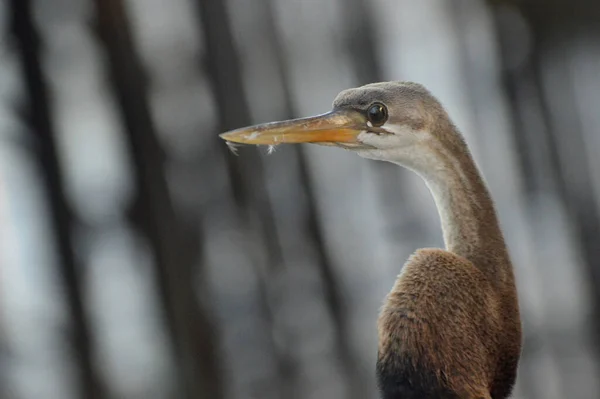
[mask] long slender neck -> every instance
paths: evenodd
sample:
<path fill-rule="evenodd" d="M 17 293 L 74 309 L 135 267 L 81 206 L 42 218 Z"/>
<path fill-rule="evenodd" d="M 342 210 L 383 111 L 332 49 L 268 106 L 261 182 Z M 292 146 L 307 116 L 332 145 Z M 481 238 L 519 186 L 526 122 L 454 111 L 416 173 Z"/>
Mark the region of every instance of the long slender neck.
<path fill-rule="evenodd" d="M 471 261 L 487 275 L 497 281 L 512 280 L 512 270 L 506 246 L 493 203 L 488 190 L 466 145 L 461 139 L 444 145 L 440 143 L 434 147 L 436 167 L 429 167 L 418 172 L 424 179 L 434 198 L 440 217 L 446 249 Z"/>

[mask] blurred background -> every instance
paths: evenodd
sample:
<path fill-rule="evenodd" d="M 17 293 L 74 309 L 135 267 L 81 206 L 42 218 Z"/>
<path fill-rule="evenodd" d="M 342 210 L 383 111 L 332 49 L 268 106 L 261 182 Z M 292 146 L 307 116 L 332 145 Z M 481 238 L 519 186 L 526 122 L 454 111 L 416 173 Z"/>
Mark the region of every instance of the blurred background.
<path fill-rule="evenodd" d="M 377 398 L 374 374 L 377 312 L 406 259 L 416 248 L 443 245 L 439 221 L 431 196 L 419 178 L 395 166 L 362 159 L 350 152 L 320 146 L 281 146 L 270 156 L 264 148 L 245 147 L 236 158 L 216 134 L 250 124 L 326 112 L 339 90 L 381 80 L 412 80 L 424 84 L 443 102 L 466 137 L 492 191 L 516 269 L 525 330 L 525 344 L 514 399 L 597 398 L 600 387 L 600 2 L 589 0 L 473 1 L 469 0 L 5 0 L 0 6 L 0 399 L 98 399 Z"/>

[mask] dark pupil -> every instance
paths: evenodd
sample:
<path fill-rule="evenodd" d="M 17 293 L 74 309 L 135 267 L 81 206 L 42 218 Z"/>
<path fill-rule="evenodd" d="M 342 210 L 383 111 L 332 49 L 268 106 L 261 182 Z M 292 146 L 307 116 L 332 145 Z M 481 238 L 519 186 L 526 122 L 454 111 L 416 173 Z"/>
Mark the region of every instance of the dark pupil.
<path fill-rule="evenodd" d="M 383 106 L 379 104 L 371 106 L 368 110 L 368 117 L 369 121 L 375 125 L 380 125 L 384 123 L 386 118 L 385 110 Z"/>

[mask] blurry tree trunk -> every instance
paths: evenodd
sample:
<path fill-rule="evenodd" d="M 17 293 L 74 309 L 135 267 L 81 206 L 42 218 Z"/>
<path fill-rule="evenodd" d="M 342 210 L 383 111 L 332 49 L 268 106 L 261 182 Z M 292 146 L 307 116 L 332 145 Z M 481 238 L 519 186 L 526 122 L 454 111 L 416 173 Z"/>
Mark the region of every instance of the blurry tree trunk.
<path fill-rule="evenodd" d="M 269 299 L 269 275 L 280 272 L 284 266 L 278 234 L 264 177 L 262 161 L 258 153 L 249 151 L 239 158 L 235 157 L 215 134 L 215 151 L 222 153 L 226 160 L 234 194 L 243 224 L 260 237 L 259 241 L 264 245 L 265 265 L 253 263 L 259 278 L 261 311 L 274 331 L 274 308 L 278 305 Z M 239 58 L 235 48 L 225 2 L 220 0 L 194 0 L 197 7 L 206 50 L 204 60 L 211 83 L 213 95 L 217 104 L 218 130 L 222 132 L 251 124 L 251 117 L 244 90 Z M 294 369 L 292 361 L 285 351 L 272 340 L 271 344 L 277 365 L 278 379 L 275 383 L 277 392 L 284 397 L 293 397 L 293 393 L 289 391 L 289 381 Z"/>
<path fill-rule="evenodd" d="M 343 0 L 342 2 L 344 27 L 346 32 L 346 43 L 350 56 L 352 57 L 353 65 L 357 79 L 357 83 L 361 85 L 378 82 L 383 80 L 383 74 L 380 67 L 378 52 L 382 50 L 378 46 L 379 42 L 376 37 L 376 28 L 373 23 L 373 16 L 371 15 L 369 7 L 372 3 L 367 0 Z"/>
<path fill-rule="evenodd" d="M 600 235 L 600 212 L 593 196 L 592 172 L 588 166 L 581 122 L 576 109 L 576 96 L 570 83 L 570 72 L 564 62 L 560 67 L 554 85 L 561 89 L 560 94 L 563 98 L 562 104 L 570 104 L 559 113 L 554 112 L 549 103 L 549 96 L 557 92 L 556 87 L 549 87 L 542 77 L 547 66 L 544 51 L 562 45 L 555 38 L 572 39 L 583 32 L 597 40 L 600 40 L 600 28 L 597 23 L 600 13 L 600 4 L 579 0 L 567 2 L 554 2 L 550 3 L 535 1 L 514 2 L 516 6 L 525 18 L 531 31 L 532 52 L 525 65 L 518 70 L 506 75 L 504 81 L 506 90 L 513 103 L 517 98 L 517 88 L 526 84 L 534 89 L 545 124 L 541 132 L 527 132 L 527 136 L 545 135 L 541 139 L 547 143 L 546 157 L 550 175 L 554 175 L 553 186 L 565 206 L 577 236 L 577 242 L 587 268 L 595 315 L 592 322 L 596 335 L 600 335 L 600 247 L 597 242 Z M 531 176 L 527 176 L 529 184 L 545 184 Z M 524 166 L 530 161 L 524 151 L 521 155 Z M 600 340 L 595 340 L 596 355 L 600 355 Z M 568 124 L 569 132 L 561 130 L 561 126 Z M 513 107 L 514 114 L 519 116 L 520 110 Z M 519 136 L 525 136 L 525 132 L 516 131 Z M 569 155 L 574 153 L 581 155 L 575 158 Z M 584 192 L 580 191 L 582 186 L 589 188 Z M 563 142 L 568 135 L 567 146 Z M 498 25 L 497 29 L 503 29 L 502 25 Z"/>
<path fill-rule="evenodd" d="M 381 69 L 379 52 L 384 50 L 380 48 L 373 15 L 369 7 L 372 3 L 367 0 L 344 0 L 343 17 L 346 36 L 346 47 L 351 60 L 358 84 L 360 85 L 378 82 L 386 80 Z M 407 182 L 405 177 L 407 172 L 390 163 L 384 162 L 369 163 L 377 178 L 375 182 L 384 214 L 389 215 L 391 226 L 404 226 L 411 229 L 411 237 L 415 244 L 419 243 L 425 234 L 423 228 L 414 224 L 412 218 L 407 216 L 413 213 L 409 206 L 410 196 L 402 186 Z M 404 259 L 396 259 L 398 272 L 404 263 Z"/>
<path fill-rule="evenodd" d="M 306 228 L 298 231 L 308 231 L 308 240 L 316 252 L 319 269 L 325 290 L 326 305 L 334 323 L 335 345 L 335 351 L 341 362 L 345 381 L 349 388 L 348 391 L 351 398 L 362 398 L 367 397 L 365 378 L 362 374 L 360 364 L 349 341 L 348 329 L 350 328 L 347 318 L 346 309 L 331 260 L 326 248 L 322 230 L 316 209 L 314 187 L 309 175 L 307 157 L 302 147 L 293 147 L 292 150 L 296 152 L 298 159 L 299 172 L 298 180 L 305 193 L 307 199 L 305 213 Z M 293 96 L 288 75 L 289 68 L 285 55 L 285 50 L 278 31 L 274 13 L 272 0 L 265 0 L 266 8 L 266 19 L 269 33 L 268 40 L 273 48 L 284 94 L 283 119 L 290 119 L 298 116 L 292 101 Z"/>
<path fill-rule="evenodd" d="M 34 143 L 35 158 L 39 163 L 39 171 L 42 176 L 48 198 L 51 219 L 55 234 L 59 273 L 64 283 L 65 294 L 72 319 L 68 328 L 78 366 L 80 398 L 104 398 L 104 390 L 98 376 L 93 357 L 93 341 L 90 330 L 86 308 L 81 290 L 81 270 L 72 246 L 72 234 L 73 222 L 64 191 L 63 176 L 60 166 L 51 114 L 51 108 L 46 81 L 42 70 L 40 53 L 41 42 L 33 22 L 31 4 L 30 0 L 10 0 L 12 15 L 11 28 L 20 56 L 21 68 L 27 95 L 25 106 L 25 124 L 29 126 Z"/>
<path fill-rule="evenodd" d="M 132 40 L 123 2 L 119 0 L 96 0 L 97 28 L 107 56 L 107 66 L 127 133 L 132 160 L 135 168 L 138 192 L 133 217 L 147 238 L 154 256 L 157 284 L 162 295 L 164 310 L 180 371 L 182 393 L 178 393 L 178 397 L 217 399 L 223 397 L 220 362 L 217 355 L 218 339 L 210 317 L 198 301 L 195 286 L 196 278 L 201 272 L 199 258 L 199 237 L 185 228 L 175 215 L 165 177 L 164 158 L 149 109 L 143 69 Z"/>

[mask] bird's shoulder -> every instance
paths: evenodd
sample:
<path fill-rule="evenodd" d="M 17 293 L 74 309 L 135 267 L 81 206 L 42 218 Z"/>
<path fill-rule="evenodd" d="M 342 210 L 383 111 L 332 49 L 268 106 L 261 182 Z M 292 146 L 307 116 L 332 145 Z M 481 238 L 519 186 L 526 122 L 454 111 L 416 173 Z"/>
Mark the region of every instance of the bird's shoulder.
<path fill-rule="evenodd" d="M 484 336 L 495 347 L 500 318 L 498 311 L 498 303 L 484 274 L 470 261 L 456 254 L 440 249 L 427 249 L 417 250 L 407 261 L 393 288 L 387 297 L 379 317 L 379 339 L 378 378 L 382 392 L 403 392 L 402 396 L 388 396 L 392 397 L 455 398 L 456 388 L 462 386 L 472 386 L 478 389 L 487 385 L 487 375 L 477 372 L 489 368 L 490 358 L 487 347 L 481 343 Z M 404 396 L 411 391 L 415 396 Z"/>
<path fill-rule="evenodd" d="M 392 291 L 399 293 L 405 292 L 419 294 L 435 293 L 436 302 L 442 299 L 447 295 L 456 300 L 455 296 L 465 293 L 464 301 L 477 295 L 481 301 L 490 296 L 492 292 L 492 285 L 484 273 L 469 260 L 457 254 L 439 248 L 424 248 L 416 251 L 405 263 Z"/>

